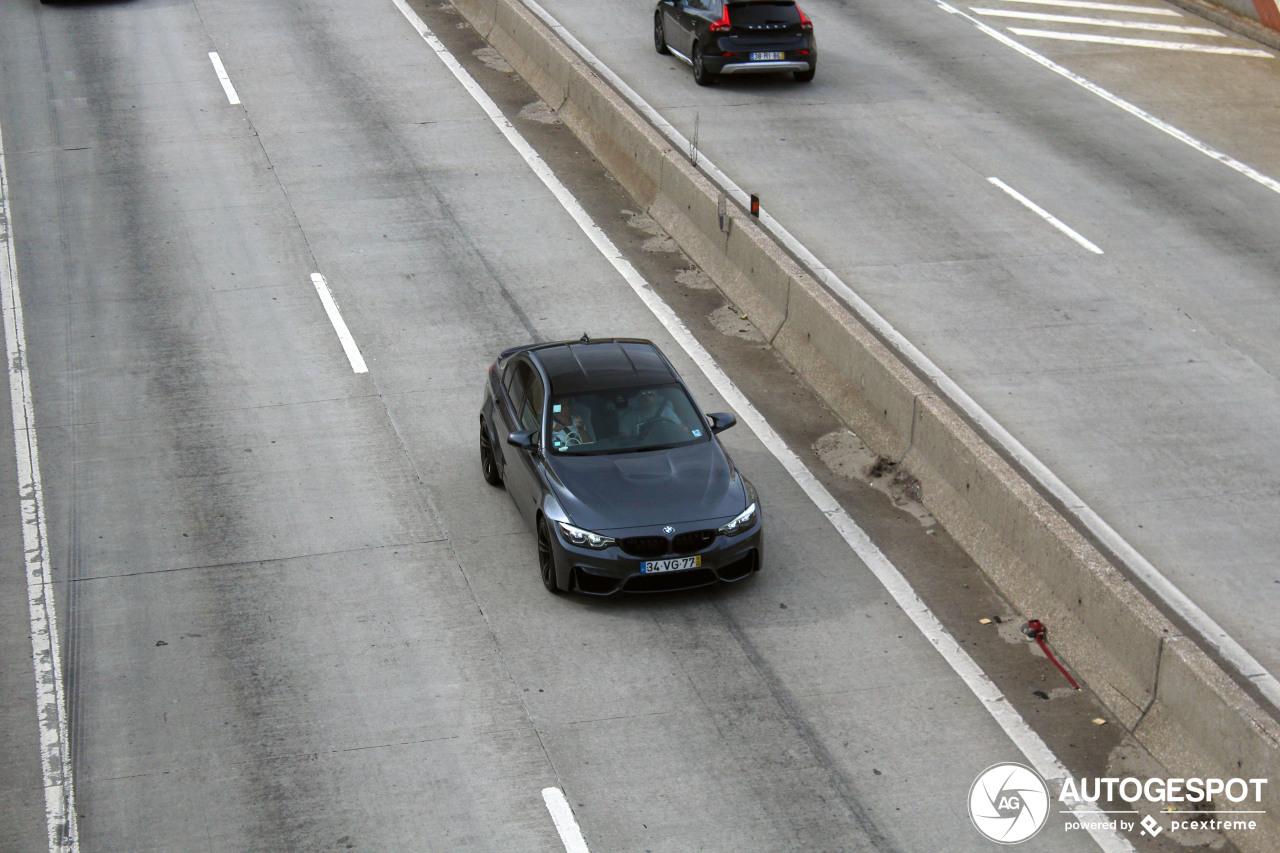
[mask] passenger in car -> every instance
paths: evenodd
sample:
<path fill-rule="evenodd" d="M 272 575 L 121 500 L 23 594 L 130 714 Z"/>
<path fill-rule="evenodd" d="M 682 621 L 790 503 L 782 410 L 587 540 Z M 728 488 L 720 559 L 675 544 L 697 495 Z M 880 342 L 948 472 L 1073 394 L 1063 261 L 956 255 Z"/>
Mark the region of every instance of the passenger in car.
<path fill-rule="evenodd" d="M 567 447 L 593 443 L 594 439 L 590 424 L 590 411 L 588 407 L 577 405 L 573 398 L 566 398 L 553 405 L 551 428 L 553 447 Z"/>

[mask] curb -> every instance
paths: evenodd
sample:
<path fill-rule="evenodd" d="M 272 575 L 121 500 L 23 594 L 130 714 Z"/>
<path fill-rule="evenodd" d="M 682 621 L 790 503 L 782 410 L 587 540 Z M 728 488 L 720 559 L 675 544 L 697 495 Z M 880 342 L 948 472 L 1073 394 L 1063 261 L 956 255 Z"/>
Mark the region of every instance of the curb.
<path fill-rule="evenodd" d="M 519 0 L 454 0 L 454 6 L 533 88 L 643 208 L 742 311 L 843 422 L 879 455 L 899 461 L 921 482 L 925 506 L 974 559 L 1013 608 L 1053 625 L 1055 646 L 1114 716 L 1175 776 L 1280 779 L 1280 726 L 1190 638 L 1183 635 L 1099 550 L 902 360 L 735 204 L 728 205 L 725 230 L 720 221 L 721 192 Z M 1280 786 L 1271 784 L 1259 807 L 1267 810 L 1254 831 L 1229 836 L 1243 853 L 1280 850 Z M 1202 0 L 1173 0 L 1182 6 Z"/>

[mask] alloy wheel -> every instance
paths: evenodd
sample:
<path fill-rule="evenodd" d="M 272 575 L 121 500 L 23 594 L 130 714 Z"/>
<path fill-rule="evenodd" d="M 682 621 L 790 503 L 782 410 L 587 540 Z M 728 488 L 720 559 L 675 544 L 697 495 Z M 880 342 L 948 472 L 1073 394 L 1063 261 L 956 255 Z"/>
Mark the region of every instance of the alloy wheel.
<path fill-rule="evenodd" d="M 498 470 L 491 443 L 485 426 L 482 421 L 480 432 L 480 453 L 483 478 L 491 485 L 500 486 L 504 482 Z"/>
<path fill-rule="evenodd" d="M 670 53 L 665 40 L 665 31 L 661 12 L 655 13 L 654 24 L 654 46 L 657 53 L 663 55 Z"/>
<path fill-rule="evenodd" d="M 702 52 L 700 47 L 695 44 L 693 51 L 692 63 L 695 82 L 699 85 L 708 86 L 714 82 L 715 75 L 708 72 L 704 65 Z"/>
<path fill-rule="evenodd" d="M 551 532 L 545 519 L 541 519 L 538 526 L 538 554 L 540 575 L 544 586 L 548 591 L 554 594 L 559 594 L 560 590 L 557 581 L 554 553 L 551 541 Z"/>

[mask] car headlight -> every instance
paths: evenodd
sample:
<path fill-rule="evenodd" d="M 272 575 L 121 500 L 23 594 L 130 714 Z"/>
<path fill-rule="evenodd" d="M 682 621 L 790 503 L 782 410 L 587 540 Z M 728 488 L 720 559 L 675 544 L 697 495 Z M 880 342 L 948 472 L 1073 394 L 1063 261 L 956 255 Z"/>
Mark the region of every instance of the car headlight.
<path fill-rule="evenodd" d="M 750 528 L 755 522 L 758 512 L 758 506 L 754 501 L 750 506 L 734 519 L 727 524 L 719 528 L 717 532 L 722 535 L 731 536 L 738 534 Z"/>
<path fill-rule="evenodd" d="M 615 544 L 615 539 L 575 527 L 560 520 L 558 523 L 561 530 L 570 543 L 576 546 L 597 549 L 602 549 Z"/>

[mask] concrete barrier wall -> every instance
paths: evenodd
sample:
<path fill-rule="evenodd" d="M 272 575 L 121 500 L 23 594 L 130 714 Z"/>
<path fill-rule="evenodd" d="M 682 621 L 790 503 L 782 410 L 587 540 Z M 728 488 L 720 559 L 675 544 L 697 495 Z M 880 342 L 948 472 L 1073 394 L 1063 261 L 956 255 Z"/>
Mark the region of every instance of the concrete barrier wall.
<path fill-rule="evenodd" d="M 1215 0 L 1216 3 L 1240 15 L 1254 19 L 1272 27 L 1280 27 L 1280 14 L 1277 10 L 1276 0 Z"/>
<path fill-rule="evenodd" d="M 1237 14 L 1257 20 L 1260 20 L 1260 15 L 1257 4 L 1255 6 L 1255 0 L 1215 0 L 1216 4 L 1225 8 Z M 1272 3 L 1273 6 L 1272 0 L 1261 0 L 1262 3 Z"/>
<path fill-rule="evenodd" d="M 911 448 L 916 402 L 930 391 L 910 369 L 810 277 L 802 275 L 792 283 L 787 322 L 774 340 L 774 346 L 847 426 L 879 455 L 895 461 L 903 459 Z"/>
<path fill-rule="evenodd" d="M 1127 728 L 1134 729 L 1154 699 L 1163 640 L 1176 634 L 1175 628 L 1036 491 L 963 422 L 950 406 L 932 395 L 918 401 L 912 445 L 904 464 L 925 484 L 926 504 L 948 531 L 961 543 L 1012 605 L 1029 618 L 1038 618 L 1050 627 L 1052 644 L 1069 658 L 1074 669 Z"/>
<path fill-rule="evenodd" d="M 1215 777 L 1271 780 L 1264 787 L 1260 805 L 1221 803 L 1218 808 L 1255 809 L 1266 811 L 1256 831 L 1234 835 L 1232 839 L 1243 852 L 1280 851 L 1280 782 L 1277 778 L 1274 745 L 1280 742 L 1280 727 L 1248 699 L 1241 704 L 1221 702 L 1221 698 L 1239 692 L 1226 676 L 1188 637 L 1167 640 L 1161 658 L 1158 698 L 1134 732 L 1137 739 L 1162 761 L 1187 777 Z M 1259 743 L 1273 745 L 1271 750 L 1259 749 Z"/>
<path fill-rule="evenodd" d="M 1270 780 L 1270 815 L 1260 816 L 1261 830 L 1232 836 L 1245 853 L 1280 850 L 1280 727 L 1189 639 L 1185 637 L 1069 522 L 892 351 L 777 245 L 753 218 L 730 203 L 726 228 L 719 214 L 720 191 L 517 0 L 454 0 L 456 6 L 566 123 L 611 173 L 756 326 L 809 385 L 874 452 L 902 463 L 920 481 L 925 505 L 983 569 L 996 587 L 1020 613 L 1050 625 L 1054 647 L 1108 708 L 1174 775 L 1233 778 L 1245 772 Z"/>
<path fill-rule="evenodd" d="M 1261 42 L 1273 48 L 1280 49 L 1280 10 L 1276 0 L 1168 0 L 1173 4 L 1212 21 L 1224 27 Z"/>

